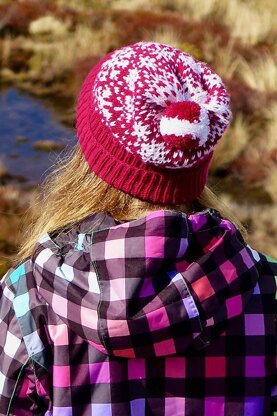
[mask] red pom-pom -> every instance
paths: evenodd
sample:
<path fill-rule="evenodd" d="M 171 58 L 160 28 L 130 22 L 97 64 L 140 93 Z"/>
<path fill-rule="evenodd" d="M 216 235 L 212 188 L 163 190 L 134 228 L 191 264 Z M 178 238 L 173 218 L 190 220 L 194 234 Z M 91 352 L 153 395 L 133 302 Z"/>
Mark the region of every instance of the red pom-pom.
<path fill-rule="evenodd" d="M 164 116 L 168 118 L 177 118 L 180 120 L 186 120 L 192 123 L 199 120 L 199 119 L 201 108 L 199 104 L 193 101 L 181 101 L 183 102 L 179 102 L 173 103 L 163 111 L 162 116 Z"/>
<path fill-rule="evenodd" d="M 203 111 L 198 103 L 191 101 L 184 101 L 182 102 L 172 103 L 163 111 L 160 123 L 160 131 L 165 142 L 173 149 L 180 150 L 180 149 L 189 151 L 198 148 L 200 144 L 201 134 L 203 130 Z"/>

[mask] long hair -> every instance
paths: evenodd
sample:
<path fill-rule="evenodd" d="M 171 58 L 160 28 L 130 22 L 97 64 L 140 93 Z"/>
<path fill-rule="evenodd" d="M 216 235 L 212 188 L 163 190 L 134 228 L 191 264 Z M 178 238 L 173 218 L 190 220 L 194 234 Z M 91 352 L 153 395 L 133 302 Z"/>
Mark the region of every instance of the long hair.
<path fill-rule="evenodd" d="M 247 236 L 246 230 L 240 222 L 207 185 L 198 199 L 187 205 L 157 205 L 142 201 L 114 188 L 103 181 L 92 172 L 84 158 L 78 143 L 63 159 L 56 163 L 55 168 L 42 185 L 42 191 L 38 198 L 31 221 L 26 221 L 28 225 L 23 235 L 23 243 L 16 259 L 18 263 L 31 255 L 39 238 L 46 233 L 61 232 L 68 229 L 90 215 L 99 212 L 109 212 L 116 220 L 131 220 L 141 217 L 149 211 L 161 209 L 177 210 L 188 214 L 208 208 L 214 208 L 225 218 L 233 222 L 241 232 L 245 240 Z"/>

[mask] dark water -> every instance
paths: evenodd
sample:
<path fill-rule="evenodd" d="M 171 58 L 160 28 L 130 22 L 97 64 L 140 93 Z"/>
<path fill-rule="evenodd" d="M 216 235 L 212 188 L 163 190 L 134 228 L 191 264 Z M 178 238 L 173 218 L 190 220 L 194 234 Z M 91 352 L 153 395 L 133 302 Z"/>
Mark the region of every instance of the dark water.
<path fill-rule="evenodd" d="M 72 145 L 75 141 L 75 131 L 60 124 L 55 118 L 53 112 L 42 103 L 41 100 L 32 98 L 29 94 L 21 92 L 13 87 L 0 93 L 0 161 L 7 169 L 9 175 L 25 178 L 30 183 L 36 183 L 40 182 L 45 173 L 57 158 L 57 152 L 45 152 L 33 149 L 32 146 L 35 142 L 43 140 L 49 140 L 68 145 Z"/>

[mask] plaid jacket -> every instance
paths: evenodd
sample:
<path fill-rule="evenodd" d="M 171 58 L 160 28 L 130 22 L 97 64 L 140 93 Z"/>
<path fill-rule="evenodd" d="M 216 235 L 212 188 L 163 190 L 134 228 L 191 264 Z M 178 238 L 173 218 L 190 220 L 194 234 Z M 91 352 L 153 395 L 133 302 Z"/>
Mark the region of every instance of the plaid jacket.
<path fill-rule="evenodd" d="M 56 238 L 46 235 L 39 242 L 32 257 L 15 269 L 8 272 L 2 281 L 0 308 L 0 415 L 109 416 L 264 416 L 273 414 L 273 385 L 275 346 L 274 309 L 276 263 L 247 246 L 233 224 L 221 218 L 215 210 L 188 216 L 172 211 L 157 211 L 141 219 L 121 224 L 115 222 L 107 213 L 94 215 L 67 233 L 63 233 Z"/>

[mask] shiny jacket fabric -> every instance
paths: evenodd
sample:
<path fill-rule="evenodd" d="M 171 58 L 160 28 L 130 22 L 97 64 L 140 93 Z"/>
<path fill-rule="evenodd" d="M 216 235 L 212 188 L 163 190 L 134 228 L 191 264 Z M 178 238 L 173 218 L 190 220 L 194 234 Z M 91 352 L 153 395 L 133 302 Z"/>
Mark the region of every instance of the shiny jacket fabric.
<path fill-rule="evenodd" d="M 33 256 L 15 269 L 9 271 L 2 281 L 0 305 L 0 415 L 108 416 L 265 416 L 273 414 L 275 339 L 274 314 L 277 266 L 275 262 L 247 245 L 234 225 L 212 210 L 187 216 L 179 211 L 155 211 L 141 219 L 118 224 L 107 212 L 93 215 L 74 228 L 55 237 L 47 234 L 38 243 Z"/>

